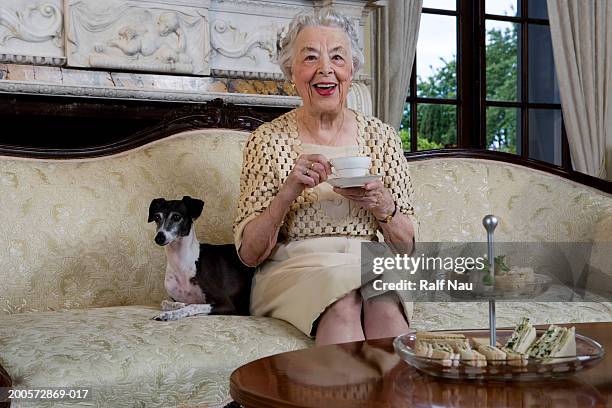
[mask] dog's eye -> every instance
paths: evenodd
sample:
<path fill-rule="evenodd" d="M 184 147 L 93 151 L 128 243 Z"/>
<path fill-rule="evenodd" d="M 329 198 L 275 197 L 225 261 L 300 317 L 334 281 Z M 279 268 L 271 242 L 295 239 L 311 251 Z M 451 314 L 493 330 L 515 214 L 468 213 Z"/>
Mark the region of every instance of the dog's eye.
<path fill-rule="evenodd" d="M 181 220 L 181 216 L 177 214 L 175 214 L 172 216 L 172 220 L 176 222 L 180 221 Z"/>
<path fill-rule="evenodd" d="M 161 219 L 160 215 L 156 214 L 155 216 L 154 214 L 154 220 L 155 222 L 159 222 Z"/>

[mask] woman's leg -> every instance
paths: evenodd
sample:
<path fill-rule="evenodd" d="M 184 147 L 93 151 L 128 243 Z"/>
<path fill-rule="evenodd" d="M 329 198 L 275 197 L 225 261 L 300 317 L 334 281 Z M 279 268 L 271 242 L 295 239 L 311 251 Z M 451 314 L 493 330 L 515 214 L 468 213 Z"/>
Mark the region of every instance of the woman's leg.
<path fill-rule="evenodd" d="M 371 298 L 364 302 L 364 329 L 366 338 L 371 339 L 389 337 L 394 337 L 407 332 L 409 330 L 409 326 L 405 316 L 403 308 L 397 295 L 393 293 L 388 293 Z"/>
<path fill-rule="evenodd" d="M 361 324 L 361 318 L 362 300 L 360 294 L 356 291 L 351 291 L 342 298 L 338 300 L 328 307 L 320 318 L 316 332 L 316 345 L 322 345 L 364 340 L 364 335 Z"/>

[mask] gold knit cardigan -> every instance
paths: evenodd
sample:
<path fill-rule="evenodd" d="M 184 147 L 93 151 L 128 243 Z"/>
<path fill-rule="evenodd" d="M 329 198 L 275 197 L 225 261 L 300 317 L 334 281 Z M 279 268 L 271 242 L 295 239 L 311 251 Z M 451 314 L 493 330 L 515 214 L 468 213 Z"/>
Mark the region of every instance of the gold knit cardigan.
<path fill-rule="evenodd" d="M 237 218 L 234 223 L 234 232 L 241 231 L 240 224 L 245 224 L 266 209 L 285 181 L 303 150 L 297 131 L 296 111 L 293 110 L 261 126 L 251 134 L 245 145 L 241 175 Z M 371 157 L 372 164 L 371 173 L 383 175 L 383 183 L 390 191 L 399 211 L 411 218 L 416 236 L 418 228 L 411 199 L 414 195 L 407 164 L 398 134 L 393 128 L 377 119 L 354 111 L 357 119 L 359 154 Z M 329 219 L 320 208 L 316 194 L 312 188 L 306 188 L 293 203 L 283 222 L 280 233 L 284 239 L 293 240 L 325 236 L 348 236 L 376 241 L 376 231 L 380 227 L 371 212 L 355 205 L 350 205 L 350 214 L 343 219 Z"/>

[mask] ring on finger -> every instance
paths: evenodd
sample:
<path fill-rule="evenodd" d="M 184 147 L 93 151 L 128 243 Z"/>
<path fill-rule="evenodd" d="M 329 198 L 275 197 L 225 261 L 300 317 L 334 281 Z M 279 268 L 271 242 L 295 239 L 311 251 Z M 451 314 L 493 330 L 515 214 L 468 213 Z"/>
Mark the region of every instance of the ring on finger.
<path fill-rule="evenodd" d="M 316 162 L 312 162 L 310 166 L 311 171 L 314 167 Z"/>
<path fill-rule="evenodd" d="M 309 176 L 310 171 L 308 170 L 310 169 L 306 169 L 304 173 L 306 176 Z"/>

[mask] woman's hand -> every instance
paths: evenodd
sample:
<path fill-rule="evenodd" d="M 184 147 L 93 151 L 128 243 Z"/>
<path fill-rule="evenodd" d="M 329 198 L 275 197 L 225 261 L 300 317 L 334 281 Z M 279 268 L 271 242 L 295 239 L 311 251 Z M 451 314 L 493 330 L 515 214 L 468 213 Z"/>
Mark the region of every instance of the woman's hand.
<path fill-rule="evenodd" d="M 395 205 L 394 201 L 389 190 L 385 188 L 381 180 L 377 180 L 366 184 L 362 187 L 339 188 L 335 187 L 333 191 L 356 203 L 360 206 L 371 211 L 376 219 L 382 219 L 393 213 Z"/>
<path fill-rule="evenodd" d="M 305 188 L 309 187 L 311 188 L 327 180 L 331 172 L 331 166 L 328 159 L 324 156 L 319 154 L 302 155 L 295 161 L 294 166 L 286 180 L 282 188 L 289 192 L 293 199 L 297 198 Z"/>

